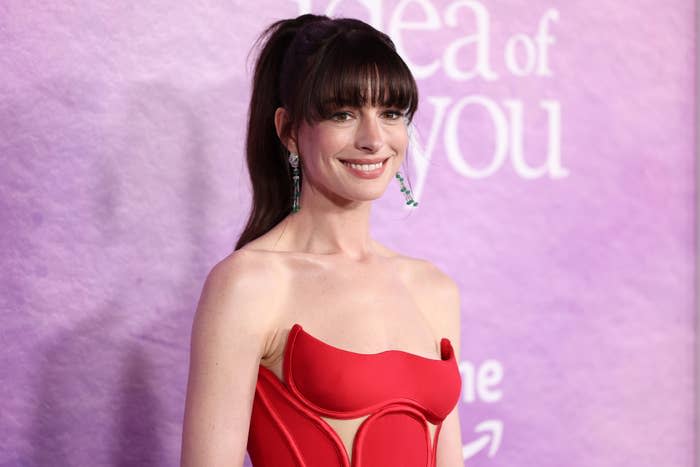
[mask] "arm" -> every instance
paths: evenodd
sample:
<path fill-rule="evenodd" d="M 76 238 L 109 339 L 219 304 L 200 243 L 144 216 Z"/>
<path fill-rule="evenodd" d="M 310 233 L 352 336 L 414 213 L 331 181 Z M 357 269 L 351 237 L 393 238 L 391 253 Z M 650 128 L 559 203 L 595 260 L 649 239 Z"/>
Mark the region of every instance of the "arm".
<path fill-rule="evenodd" d="M 437 289 L 441 297 L 438 303 L 445 303 L 442 309 L 445 313 L 440 313 L 440 324 L 439 328 L 444 336 L 447 336 L 452 344 L 457 361 L 459 362 L 460 354 L 461 314 L 459 292 L 458 286 L 450 277 L 440 273 L 439 285 Z M 461 430 L 458 411 L 459 401 L 443 422 L 439 436 L 436 460 L 436 467 L 463 467 Z"/>
<path fill-rule="evenodd" d="M 259 362 L 266 348 L 271 313 L 261 311 L 272 309 L 265 297 L 272 294 L 262 292 L 262 267 L 251 260 L 247 252 L 236 252 L 212 268 L 205 281 L 192 326 L 189 373 L 183 425 L 180 467 L 221 466 L 242 466 L 245 455 Z"/>

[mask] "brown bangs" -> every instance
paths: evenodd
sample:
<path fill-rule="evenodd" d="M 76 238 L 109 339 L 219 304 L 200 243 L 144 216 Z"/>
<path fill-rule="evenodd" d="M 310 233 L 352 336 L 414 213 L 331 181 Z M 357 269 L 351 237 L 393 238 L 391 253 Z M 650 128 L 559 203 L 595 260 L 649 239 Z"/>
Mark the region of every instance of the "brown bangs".
<path fill-rule="evenodd" d="M 376 36 L 363 31 L 356 30 L 349 33 L 335 36 L 327 46 L 327 49 L 318 62 L 312 65 L 307 82 L 302 87 L 304 88 L 300 94 L 307 97 L 307 101 L 302 104 L 303 117 L 309 125 L 319 120 L 328 119 L 339 107 L 352 107 L 357 108 L 367 105 L 392 108 L 402 111 L 410 124 L 417 108 L 418 92 L 416 83 L 408 67 L 390 45 L 378 40 Z M 371 97 L 371 102 L 367 102 L 368 92 Z"/>

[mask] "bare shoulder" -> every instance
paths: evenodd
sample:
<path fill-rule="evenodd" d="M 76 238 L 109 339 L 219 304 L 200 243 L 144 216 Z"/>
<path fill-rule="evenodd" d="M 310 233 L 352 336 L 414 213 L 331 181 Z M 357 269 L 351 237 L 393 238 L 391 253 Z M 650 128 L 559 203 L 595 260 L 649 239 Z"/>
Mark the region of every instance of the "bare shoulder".
<path fill-rule="evenodd" d="M 233 252 L 221 260 L 213 266 L 208 275 L 207 279 L 218 280 L 222 281 L 227 285 L 242 289 L 250 287 L 259 288 L 269 284 L 269 280 L 274 278 L 275 274 L 278 274 L 280 270 L 279 263 L 272 259 L 270 254 L 264 251 L 249 249 L 240 249 Z"/>
<path fill-rule="evenodd" d="M 228 324 L 234 326 L 240 331 L 263 338 L 261 353 L 266 353 L 270 335 L 274 329 L 278 299 L 280 295 L 271 290 L 271 284 L 279 284 L 280 267 L 276 261 L 264 252 L 252 250 L 239 249 L 228 255 L 213 266 L 206 277 L 196 315 L 219 315 L 217 319 L 223 325 Z"/>
<path fill-rule="evenodd" d="M 428 260 L 400 255 L 394 258 L 400 266 L 396 268 L 404 277 L 404 281 L 411 290 L 415 300 L 425 312 L 426 317 L 439 335 L 448 337 L 457 350 L 459 346 L 459 341 L 461 310 L 459 286 L 453 278 L 438 266 Z"/>
<path fill-rule="evenodd" d="M 207 276 L 205 283 L 205 289 L 211 289 L 225 297 L 230 296 L 231 298 L 235 295 L 237 301 L 254 298 L 258 302 L 265 300 L 267 296 L 259 296 L 255 297 L 274 273 L 274 264 L 264 260 L 263 255 L 256 251 L 250 250 L 237 250 L 221 260 L 212 267 Z"/>
<path fill-rule="evenodd" d="M 425 298 L 432 300 L 444 301 L 446 305 L 459 298 L 459 289 L 457 284 L 453 278 L 433 263 L 427 260 L 403 255 L 399 255 L 394 258 L 397 263 L 405 279 L 408 283 L 410 287 L 414 288 L 427 295 Z"/>
<path fill-rule="evenodd" d="M 453 294 L 458 292 L 458 287 L 454 280 L 446 273 L 430 261 L 423 259 L 402 254 L 383 245 L 378 242 L 375 242 L 376 247 L 390 260 L 395 263 L 396 269 L 410 285 L 412 287 L 416 285 L 426 289 L 428 293 L 448 294 Z"/>
<path fill-rule="evenodd" d="M 276 273 L 276 262 L 254 252 L 236 251 L 214 265 L 206 277 L 192 323 L 189 371 L 183 428 L 181 466 L 218 465 L 243 465 L 259 365 L 268 345 L 270 332 L 273 327 L 276 295 L 270 292 Z"/>
<path fill-rule="evenodd" d="M 234 251 L 214 265 L 213 269 L 216 268 L 227 270 L 243 269 L 261 272 L 270 272 L 274 270 L 276 266 L 276 261 L 270 260 L 271 256 L 271 252 L 244 247 Z"/>

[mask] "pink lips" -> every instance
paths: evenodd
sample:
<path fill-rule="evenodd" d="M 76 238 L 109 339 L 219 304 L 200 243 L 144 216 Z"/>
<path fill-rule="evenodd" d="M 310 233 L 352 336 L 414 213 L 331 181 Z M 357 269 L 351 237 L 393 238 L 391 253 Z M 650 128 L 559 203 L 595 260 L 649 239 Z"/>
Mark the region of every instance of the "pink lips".
<path fill-rule="evenodd" d="M 384 171 L 388 161 L 388 159 L 384 159 L 381 166 L 373 170 L 368 171 L 354 168 L 342 161 L 341 162 L 352 174 L 360 178 L 368 179 L 372 179 L 377 178 L 382 175 Z M 346 162 L 355 162 L 349 160 Z M 368 161 L 362 161 L 366 163 Z"/>

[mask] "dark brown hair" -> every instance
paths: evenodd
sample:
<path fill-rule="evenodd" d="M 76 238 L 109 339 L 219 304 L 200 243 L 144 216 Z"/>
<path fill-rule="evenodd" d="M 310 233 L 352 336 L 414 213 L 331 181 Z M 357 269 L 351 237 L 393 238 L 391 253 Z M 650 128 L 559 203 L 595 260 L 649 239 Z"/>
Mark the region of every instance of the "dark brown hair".
<path fill-rule="evenodd" d="M 335 109 L 346 106 L 361 107 L 367 104 L 366 93 L 368 84 L 373 106 L 383 106 L 401 109 L 409 125 L 418 106 L 418 91 L 416 83 L 408 67 L 397 53 L 394 44 L 388 36 L 360 20 L 348 18 L 330 18 L 324 15 L 305 14 L 296 18 L 277 21 L 268 26 L 253 45 L 262 44 L 255 66 L 249 107 L 246 140 L 246 159 L 252 186 L 252 208 L 246 225 L 235 246 L 236 250 L 267 232 L 291 212 L 293 191 L 291 171 L 287 158 L 289 152 L 278 137 L 273 116 L 278 107 L 285 107 L 289 118 L 281 132 L 283 136 L 296 134 L 302 119 L 309 125 L 330 117 Z"/>

